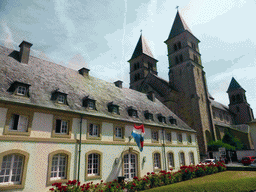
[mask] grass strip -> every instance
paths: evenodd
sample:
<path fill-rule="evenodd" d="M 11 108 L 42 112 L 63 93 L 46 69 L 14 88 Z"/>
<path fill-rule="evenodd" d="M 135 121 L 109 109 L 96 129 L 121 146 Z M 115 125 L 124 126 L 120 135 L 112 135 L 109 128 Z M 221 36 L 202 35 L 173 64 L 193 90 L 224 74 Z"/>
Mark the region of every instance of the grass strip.
<path fill-rule="evenodd" d="M 164 192 L 169 191 L 182 192 L 186 191 L 191 192 L 195 191 L 202 192 L 224 192 L 229 191 L 236 192 L 246 192 L 254 190 L 256 190 L 256 172 L 242 171 L 227 171 L 225 172 L 216 174 L 190 180 L 165 186 L 156 188 L 150 190 L 146 190 L 146 191 L 151 192 Z"/>

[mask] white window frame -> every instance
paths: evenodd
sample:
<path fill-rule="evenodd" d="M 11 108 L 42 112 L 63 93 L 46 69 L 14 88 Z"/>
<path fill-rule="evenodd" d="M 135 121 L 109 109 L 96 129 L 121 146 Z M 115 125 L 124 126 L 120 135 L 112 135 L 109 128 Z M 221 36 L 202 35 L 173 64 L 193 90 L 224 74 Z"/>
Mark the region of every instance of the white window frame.
<path fill-rule="evenodd" d="M 0 181 L 0 187 L 1 185 L 10 184 L 21 184 L 22 180 L 23 171 L 24 163 L 24 158 L 22 155 L 16 154 L 10 154 L 5 156 L 4 155 L 0 171 L 0 178 L 3 178 L 3 182 Z M 18 179 L 18 181 L 13 181 L 13 177 L 17 177 L 15 179 L 19 178 Z M 9 180 L 4 182 L 5 178 L 6 178 Z M 8 171 L 9 168 L 9 173 L 5 173 Z M 16 173 L 20 172 L 19 173 L 19 174 Z M 16 163 L 16 167 L 15 165 Z"/>
<path fill-rule="evenodd" d="M 189 154 L 189 160 L 190 162 L 189 163 L 194 165 L 195 163 L 194 154 L 195 153 L 191 152 Z"/>
<path fill-rule="evenodd" d="M 123 131 L 122 127 L 117 126 L 116 128 L 115 126 L 115 137 L 118 138 L 123 138 Z"/>
<path fill-rule="evenodd" d="M 182 143 L 183 142 L 183 138 L 182 133 L 178 133 L 177 135 L 177 139 L 179 143 Z"/>
<path fill-rule="evenodd" d="M 179 154 L 180 162 L 180 166 L 184 166 L 185 164 L 185 153 L 184 152 L 180 152 Z"/>
<path fill-rule="evenodd" d="M 17 95 L 21 95 L 25 96 L 27 92 L 27 88 L 24 86 L 19 85 L 17 88 Z"/>
<path fill-rule="evenodd" d="M 152 131 L 152 140 L 154 141 L 158 141 L 159 139 L 158 135 L 158 131 Z"/>
<path fill-rule="evenodd" d="M 156 152 L 158 153 L 154 153 L 153 158 L 154 156 L 153 165 L 154 167 L 152 168 L 157 169 L 161 169 L 161 160 L 160 153 Z"/>
<path fill-rule="evenodd" d="M 123 171 L 125 179 L 133 179 L 136 175 L 137 177 L 137 155 L 133 153 L 129 153 L 125 154 L 123 158 L 124 158 L 123 163 L 123 169 L 124 169 Z"/>
<path fill-rule="evenodd" d="M 172 142 L 172 133 L 166 133 L 166 141 L 168 142 Z"/>
<path fill-rule="evenodd" d="M 88 103 L 88 108 L 91 109 L 95 109 L 95 105 L 93 101 L 89 100 Z"/>
<path fill-rule="evenodd" d="M 55 133 L 58 134 L 68 134 L 69 124 L 68 126 L 68 121 L 60 119 L 56 119 L 55 122 L 56 120 L 55 124 Z M 57 126 L 57 120 L 60 120 L 61 121 L 60 128 L 60 132 L 58 132 L 60 133 L 56 132 L 57 128 L 56 130 Z"/>
<path fill-rule="evenodd" d="M 169 167 L 175 167 L 174 164 L 174 154 L 175 153 L 172 152 L 168 153 L 168 163 Z"/>
<path fill-rule="evenodd" d="M 117 114 L 118 114 L 118 107 L 114 106 L 113 105 L 112 112 L 112 113 Z"/>
<path fill-rule="evenodd" d="M 99 134 L 100 129 L 98 124 L 96 124 L 90 123 L 89 126 L 89 136 L 92 137 L 99 137 L 99 136 L 100 132 Z"/>
<path fill-rule="evenodd" d="M 29 131 L 28 130 L 28 122 L 29 124 L 28 118 L 29 117 L 17 114 L 13 114 L 11 117 L 11 118 L 9 126 L 9 131 L 25 132 Z M 14 129 L 15 120 L 15 116 L 18 116 L 18 122 L 16 122 L 17 126 L 17 129 Z"/>
<path fill-rule="evenodd" d="M 99 176 L 100 174 L 100 154 L 94 153 L 92 153 L 88 155 L 88 157 L 87 162 L 88 160 L 87 167 L 88 165 L 87 170 L 87 175 L 90 176 Z"/>
<path fill-rule="evenodd" d="M 58 103 L 60 103 L 64 104 L 65 102 L 65 96 L 61 94 L 59 94 L 58 97 Z"/>
<path fill-rule="evenodd" d="M 54 180 L 66 179 L 67 177 L 67 170 L 68 156 L 65 154 L 57 154 L 52 157 L 52 162 L 50 175 L 50 179 L 51 181 Z M 56 173 L 56 176 L 52 175 Z M 56 159 L 54 162 L 54 158 L 56 158 Z M 53 169 L 56 167 L 56 168 L 54 171 Z M 56 163 L 54 166 L 55 161 Z M 64 165 L 63 163 L 64 160 Z M 64 175 L 59 175 L 62 174 Z"/>

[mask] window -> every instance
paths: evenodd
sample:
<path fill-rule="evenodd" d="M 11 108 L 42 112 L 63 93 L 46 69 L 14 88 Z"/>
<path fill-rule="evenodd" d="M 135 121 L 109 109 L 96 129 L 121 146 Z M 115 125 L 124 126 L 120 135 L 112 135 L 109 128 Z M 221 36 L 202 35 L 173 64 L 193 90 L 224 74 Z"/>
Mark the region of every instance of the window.
<path fill-rule="evenodd" d="M 13 114 L 10 121 L 9 129 L 10 131 L 14 131 L 27 132 L 28 124 L 28 117 L 22 115 L 14 114 Z"/>
<path fill-rule="evenodd" d="M 148 63 L 148 68 L 149 70 L 153 70 L 153 64 L 149 62 Z"/>
<path fill-rule="evenodd" d="M 178 64 L 179 63 L 179 59 L 176 55 L 175 59 L 175 63 Z"/>
<path fill-rule="evenodd" d="M 221 121 L 223 120 L 223 116 L 221 112 L 220 112 L 219 116 Z"/>
<path fill-rule="evenodd" d="M 191 42 L 191 45 L 193 49 L 196 49 L 195 43 Z"/>
<path fill-rule="evenodd" d="M 158 118 L 159 122 L 166 123 L 166 119 L 163 115 L 162 117 L 162 114 L 158 114 Z"/>
<path fill-rule="evenodd" d="M 25 180 L 26 176 L 27 164 L 29 156 L 30 155 L 26 152 L 19 150 L 10 150 L 12 151 L 8 151 L 1 153 L 0 154 L 0 163 L 1 161 L 0 168 L 0 188 L 4 190 L 13 189 L 24 188 Z"/>
<path fill-rule="evenodd" d="M 108 111 L 114 114 L 120 114 L 119 111 L 119 106 L 114 104 L 112 103 L 114 102 L 109 102 L 111 103 L 108 103 L 107 107 L 108 105 Z"/>
<path fill-rule="evenodd" d="M 237 112 L 240 112 L 240 108 L 237 106 L 236 108 Z"/>
<path fill-rule="evenodd" d="M 178 49 L 181 49 L 181 42 L 178 42 L 177 46 L 178 44 Z"/>
<path fill-rule="evenodd" d="M 24 86 L 18 86 L 17 91 L 17 95 L 21 95 L 25 96 L 27 92 L 27 88 Z"/>
<path fill-rule="evenodd" d="M 87 172 L 88 176 L 100 175 L 99 174 L 99 162 L 100 164 L 99 154 L 94 153 L 89 155 L 88 156 L 88 167 Z"/>
<path fill-rule="evenodd" d="M 189 163 L 193 165 L 195 164 L 194 159 L 194 154 L 195 153 L 191 152 L 189 154 Z"/>
<path fill-rule="evenodd" d="M 153 154 L 153 168 L 154 170 L 158 170 L 161 169 L 161 162 L 160 153 L 157 152 Z"/>
<path fill-rule="evenodd" d="M 95 179 L 99 179 L 101 178 L 102 162 L 102 153 L 98 151 L 94 150 L 87 153 L 86 154 L 86 158 L 85 156 L 86 162 L 86 171 L 85 178 L 86 180 Z"/>
<path fill-rule="evenodd" d="M 149 111 L 145 111 L 144 113 L 145 119 L 149 120 L 154 121 L 153 116 L 153 114 L 148 112 Z"/>
<path fill-rule="evenodd" d="M 59 89 L 56 89 L 56 90 L 52 92 L 51 100 L 52 100 L 60 104 L 67 104 L 67 94 L 59 91 Z"/>
<path fill-rule="evenodd" d="M 59 119 L 56 119 L 55 133 L 64 134 L 68 134 L 68 121 Z"/>
<path fill-rule="evenodd" d="M 169 121 L 172 125 L 173 124 L 177 125 L 177 120 L 175 119 L 171 116 L 169 117 Z"/>
<path fill-rule="evenodd" d="M 91 123 L 89 126 L 89 136 L 96 137 L 100 136 L 99 135 L 99 129 L 98 125 L 94 124 Z"/>
<path fill-rule="evenodd" d="M 137 118 L 138 117 L 137 110 L 136 110 L 131 107 L 129 107 L 128 110 L 128 114 L 129 116 Z"/>
<path fill-rule="evenodd" d="M 56 182 L 68 182 L 70 174 L 70 169 L 71 153 L 67 151 L 63 150 L 58 150 L 49 154 L 49 160 L 47 178 L 47 185 L 50 185 Z"/>
<path fill-rule="evenodd" d="M 170 133 L 166 133 L 166 141 L 168 142 L 172 142 L 172 134 Z"/>
<path fill-rule="evenodd" d="M 182 62 L 183 62 L 183 55 L 179 55 L 179 61 Z"/>
<path fill-rule="evenodd" d="M 22 96 L 29 97 L 29 89 L 30 85 L 28 84 L 16 81 L 14 82 L 13 82 L 7 91 L 8 91 L 19 96 Z"/>
<path fill-rule="evenodd" d="M 135 70 L 139 69 L 140 65 L 139 67 L 139 63 L 135 63 L 134 66 L 134 70 Z"/>
<path fill-rule="evenodd" d="M 100 124 L 92 122 L 89 122 L 88 125 L 87 135 L 87 139 L 101 139 L 101 129 Z"/>
<path fill-rule="evenodd" d="M 65 103 L 65 96 L 63 95 L 59 95 L 58 98 L 58 103 Z"/>
<path fill-rule="evenodd" d="M 115 125 L 117 126 L 114 126 L 114 140 L 120 140 L 124 141 L 125 137 L 124 139 L 124 127 L 119 125 Z"/>
<path fill-rule="evenodd" d="M 216 119 L 216 113 L 214 111 L 213 114 L 214 119 Z"/>
<path fill-rule="evenodd" d="M 28 108 L 18 106 L 14 108 L 9 108 L 7 112 L 6 118 L 6 122 L 4 128 L 3 134 L 8 135 L 6 134 L 15 135 L 26 135 L 26 136 L 30 135 L 32 122 L 34 111 L 32 110 L 28 110 Z"/>
<path fill-rule="evenodd" d="M 174 51 L 177 51 L 178 50 L 177 45 L 178 44 L 174 44 Z"/>
<path fill-rule="evenodd" d="M 83 100 L 83 107 L 87 107 L 85 108 L 92 110 L 96 110 L 96 101 L 93 99 L 89 98 L 89 96 L 86 96 Z"/>
<path fill-rule="evenodd" d="M 178 142 L 178 143 L 182 143 L 182 135 L 183 134 L 179 133 L 177 134 Z"/>
<path fill-rule="evenodd" d="M 189 133 L 188 138 L 188 143 L 191 144 L 192 142 L 192 137 Z"/>
<path fill-rule="evenodd" d="M 185 164 L 185 157 L 184 152 L 180 152 L 180 166 L 184 166 Z"/>
<path fill-rule="evenodd" d="M 174 156 L 172 152 L 168 153 L 168 163 L 169 167 L 175 167 L 174 164 Z"/>
<path fill-rule="evenodd" d="M 50 180 L 57 180 L 66 179 L 67 177 L 67 159 L 68 159 L 66 154 L 57 154 L 53 156 L 52 159 L 51 173 Z"/>
<path fill-rule="evenodd" d="M 152 141 L 158 141 L 158 131 L 152 131 Z"/>

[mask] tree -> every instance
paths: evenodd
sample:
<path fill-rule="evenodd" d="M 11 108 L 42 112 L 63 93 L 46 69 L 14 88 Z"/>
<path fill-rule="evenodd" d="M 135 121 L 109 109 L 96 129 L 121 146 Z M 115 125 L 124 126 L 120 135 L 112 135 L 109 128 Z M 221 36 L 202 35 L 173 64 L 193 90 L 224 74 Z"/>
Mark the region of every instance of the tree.
<path fill-rule="evenodd" d="M 236 150 L 241 149 L 243 148 L 243 144 L 241 143 L 240 139 L 237 139 L 239 138 L 233 136 L 228 130 L 223 137 L 222 142 L 230 145 L 235 147 Z"/>

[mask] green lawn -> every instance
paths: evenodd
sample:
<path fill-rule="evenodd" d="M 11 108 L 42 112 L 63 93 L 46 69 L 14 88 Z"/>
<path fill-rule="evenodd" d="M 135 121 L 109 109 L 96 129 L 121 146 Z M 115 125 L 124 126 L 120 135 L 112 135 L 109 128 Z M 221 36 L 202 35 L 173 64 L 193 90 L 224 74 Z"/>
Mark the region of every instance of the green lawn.
<path fill-rule="evenodd" d="M 233 192 L 237 191 L 238 192 L 256 190 L 256 171 L 226 171 L 224 172 L 218 173 L 186 181 L 165 186 L 156 188 L 150 190 L 146 190 L 146 191 L 151 192 L 167 192 L 171 191 L 180 192 L 189 192 L 191 191 L 206 192 L 210 191 L 215 192 L 219 192 L 223 191 L 228 192 Z"/>

